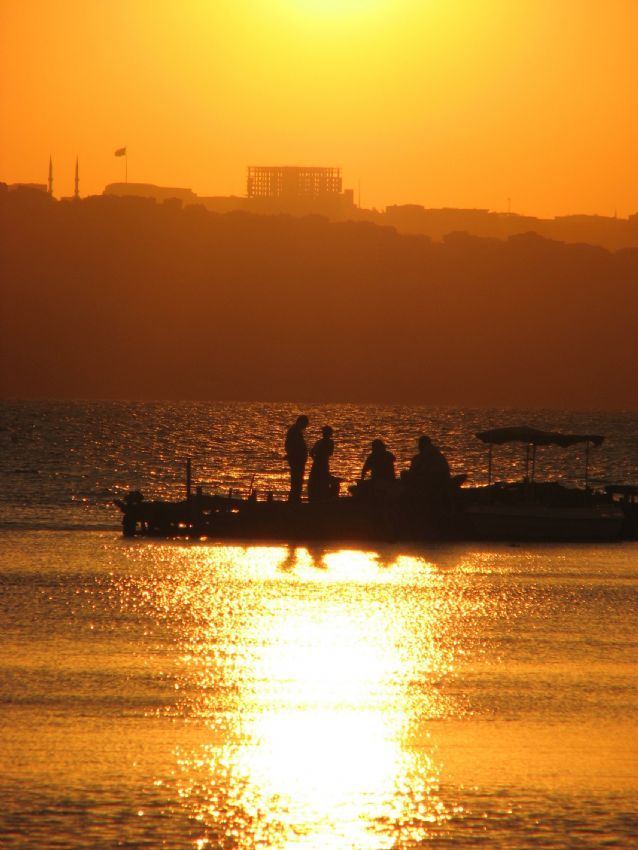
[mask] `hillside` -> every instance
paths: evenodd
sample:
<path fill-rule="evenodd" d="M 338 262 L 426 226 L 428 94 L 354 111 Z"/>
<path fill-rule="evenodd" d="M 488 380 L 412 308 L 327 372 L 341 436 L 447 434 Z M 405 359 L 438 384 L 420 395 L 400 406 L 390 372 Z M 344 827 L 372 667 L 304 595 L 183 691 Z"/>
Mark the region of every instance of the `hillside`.
<path fill-rule="evenodd" d="M 0 192 L 0 262 L 2 270 L 2 311 L 0 319 L 1 393 L 5 397 L 196 398 L 367 401 L 483 406 L 638 408 L 638 339 L 634 325 L 638 306 L 638 248 L 610 252 L 602 248 L 551 241 L 530 233 L 499 241 L 452 233 L 441 243 L 366 223 L 329 223 L 323 218 L 264 217 L 241 213 L 221 215 L 174 203 L 103 197 L 57 202 L 39 192 Z"/>

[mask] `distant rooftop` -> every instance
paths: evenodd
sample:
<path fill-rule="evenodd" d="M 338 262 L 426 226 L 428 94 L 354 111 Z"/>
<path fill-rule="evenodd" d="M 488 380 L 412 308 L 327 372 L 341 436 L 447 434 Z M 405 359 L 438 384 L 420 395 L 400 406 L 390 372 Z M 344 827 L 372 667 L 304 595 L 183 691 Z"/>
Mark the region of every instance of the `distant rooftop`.
<path fill-rule="evenodd" d="M 22 182 L 20 183 L 8 184 L 7 188 L 9 191 L 22 190 L 24 189 L 40 191 L 41 192 L 48 193 L 48 188 L 46 184 L 37 183 L 29 182 Z"/>
<path fill-rule="evenodd" d="M 198 199 L 196 195 L 190 188 L 161 187 L 153 184 L 139 183 L 132 183 L 113 183 L 106 186 L 103 193 L 105 195 L 113 195 L 123 197 L 140 197 L 153 198 L 156 200 L 163 200 L 175 198 L 182 200 L 184 202 L 194 202 Z"/>

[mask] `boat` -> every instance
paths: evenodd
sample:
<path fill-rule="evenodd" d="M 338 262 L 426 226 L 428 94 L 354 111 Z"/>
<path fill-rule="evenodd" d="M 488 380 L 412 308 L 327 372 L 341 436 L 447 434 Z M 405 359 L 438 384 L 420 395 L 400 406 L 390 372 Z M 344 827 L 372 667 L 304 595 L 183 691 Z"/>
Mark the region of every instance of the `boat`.
<path fill-rule="evenodd" d="M 198 494 L 181 501 L 173 502 L 137 500 L 128 500 L 119 505 L 123 513 L 123 536 L 184 537 L 196 539 L 237 539 L 291 541 L 316 540 L 377 540 L 392 539 L 391 527 L 381 515 L 360 505 L 351 497 L 344 497 L 325 503 L 291 503 L 280 500 L 261 501 L 254 498 Z"/>
<path fill-rule="evenodd" d="M 177 501 L 147 501 L 139 490 L 130 492 L 124 499 L 114 501 L 122 512 L 123 536 L 202 539 L 234 539 L 284 541 L 355 541 L 384 542 L 450 540 L 531 541 L 614 541 L 630 531 L 624 511 L 611 494 L 594 492 L 588 487 L 589 447 L 601 445 L 603 436 L 562 434 L 522 426 L 482 432 L 475 435 L 489 447 L 488 484 L 481 487 L 464 486 L 466 476 L 452 478 L 444 509 L 415 497 L 406 481 L 399 480 L 381 492 L 364 485 L 355 485 L 347 495 L 316 502 L 289 502 L 276 499 L 271 492 L 261 499 L 253 488 L 244 498 L 231 491 L 225 495 L 204 493 L 201 486 L 193 488 L 191 461 L 187 461 L 185 499 Z M 568 488 L 553 482 L 536 482 L 536 446 L 570 446 L 576 443 L 586 444 L 585 489 Z M 519 441 L 527 446 L 526 475 L 521 483 L 492 483 L 493 446 Z"/>
<path fill-rule="evenodd" d="M 523 426 L 494 429 L 477 433 L 476 437 L 488 446 L 488 483 L 486 487 L 472 489 L 465 494 L 466 503 L 464 513 L 468 535 L 485 540 L 538 541 L 543 542 L 599 542 L 619 539 L 626 525 L 623 511 L 608 494 L 594 492 L 589 485 L 589 455 L 591 447 L 601 446 L 604 436 L 587 434 L 566 434 Z M 566 448 L 579 443 L 586 445 L 584 488 L 569 488 L 555 482 L 536 482 L 536 455 L 538 446 L 554 446 Z M 526 468 L 522 482 L 492 484 L 494 447 L 507 443 L 520 443 L 526 445 Z"/>

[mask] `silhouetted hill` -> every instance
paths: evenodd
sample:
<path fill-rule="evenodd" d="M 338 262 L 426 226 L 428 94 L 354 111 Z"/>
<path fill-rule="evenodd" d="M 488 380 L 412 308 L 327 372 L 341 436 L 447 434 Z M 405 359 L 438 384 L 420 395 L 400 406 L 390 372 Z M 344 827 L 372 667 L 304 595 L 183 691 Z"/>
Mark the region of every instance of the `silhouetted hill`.
<path fill-rule="evenodd" d="M 611 252 L 598 247 L 549 241 L 531 233 L 502 241 L 452 233 L 441 243 L 367 223 L 330 223 L 324 219 L 257 216 L 243 213 L 216 214 L 199 207 L 129 198 L 100 197 L 57 203 L 41 192 L 0 191 L 2 302 L 0 337 L 2 395 L 6 397 L 81 397 L 363 400 L 482 406 L 638 407 L 638 345 L 634 322 L 638 305 L 638 248 Z"/>
<path fill-rule="evenodd" d="M 408 234 L 423 234 L 439 240 L 450 232 L 464 231 L 477 236 L 503 239 L 533 231 L 544 238 L 576 243 L 586 243 L 614 250 L 631 247 L 638 247 L 638 213 L 623 219 L 596 215 L 569 215 L 547 219 L 510 213 L 501 213 L 483 209 L 428 209 L 418 205 L 402 205 L 388 206 L 385 212 L 377 215 L 378 223 L 387 224 L 396 228 L 398 232 Z"/>
<path fill-rule="evenodd" d="M 390 205 L 383 211 L 355 206 L 352 189 L 342 193 L 315 196 L 286 194 L 273 197 L 199 196 L 190 189 L 160 186 L 140 183 L 114 183 L 105 187 L 104 194 L 112 196 L 150 198 L 160 202 L 174 197 L 186 204 L 198 204 L 214 213 L 243 212 L 267 215 L 289 214 L 298 217 L 320 215 L 336 222 L 352 221 L 373 223 L 382 226 L 389 226 L 406 235 L 424 235 L 439 241 L 450 233 L 462 231 L 475 236 L 503 239 L 530 232 L 534 232 L 548 239 L 596 245 L 612 250 L 638 246 L 638 212 L 626 218 L 596 215 L 567 215 L 546 219 L 513 213 L 496 212 L 488 209 L 456 208 L 426 208 L 417 204 Z"/>

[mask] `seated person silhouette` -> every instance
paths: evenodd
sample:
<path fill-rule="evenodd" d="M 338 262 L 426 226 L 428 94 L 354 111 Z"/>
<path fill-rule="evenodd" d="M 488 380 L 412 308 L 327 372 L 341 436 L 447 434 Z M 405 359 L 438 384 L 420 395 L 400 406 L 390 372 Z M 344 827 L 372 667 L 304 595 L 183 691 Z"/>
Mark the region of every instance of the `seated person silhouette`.
<path fill-rule="evenodd" d="M 413 500 L 423 504 L 435 515 L 442 515 L 452 510 L 453 486 L 449 465 L 444 455 L 432 442 L 428 436 L 422 435 L 418 441 L 418 453 L 412 458 L 409 470 L 401 476 L 407 486 Z"/>
<path fill-rule="evenodd" d="M 330 458 L 334 451 L 334 443 L 332 439 L 333 429 L 329 426 L 323 426 L 322 431 L 322 438 L 316 442 L 310 451 L 310 455 L 313 460 L 308 479 L 308 496 L 310 501 L 324 501 L 334 497 L 334 480 L 329 468 Z"/>
<path fill-rule="evenodd" d="M 422 435 L 418 441 L 418 453 L 412 458 L 409 470 L 409 476 L 416 486 L 434 483 L 443 486 L 451 479 L 449 465 L 444 455 L 432 442 L 428 436 Z"/>
<path fill-rule="evenodd" d="M 374 439 L 371 445 L 371 452 L 366 459 L 362 469 L 359 485 L 363 492 L 383 492 L 388 490 L 396 479 L 395 466 L 395 456 L 387 449 L 383 439 Z M 370 472 L 370 480 L 366 481 L 366 475 Z"/>

